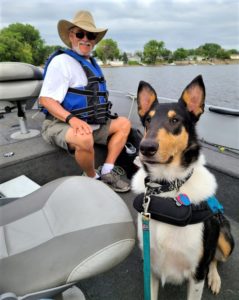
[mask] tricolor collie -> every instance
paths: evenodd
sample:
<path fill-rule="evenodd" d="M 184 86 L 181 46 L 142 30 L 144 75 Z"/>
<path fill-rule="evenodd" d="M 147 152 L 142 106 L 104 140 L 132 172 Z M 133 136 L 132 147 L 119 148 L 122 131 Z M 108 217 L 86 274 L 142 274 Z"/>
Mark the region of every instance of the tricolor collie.
<path fill-rule="evenodd" d="M 141 81 L 139 85 L 137 98 L 138 104 L 138 113 L 145 129 L 144 136 L 140 144 L 140 159 L 142 166 L 131 181 L 134 192 L 145 195 L 145 178 L 152 183 L 151 187 L 156 186 L 156 192 L 153 187 L 154 205 L 157 206 L 157 200 L 169 201 L 174 200 L 176 206 L 182 204 L 176 203 L 177 195 L 184 195 L 190 202 L 190 206 L 196 210 L 201 207 L 208 207 L 207 200 L 213 198 L 216 192 L 217 184 L 214 177 L 204 165 L 204 157 L 200 152 L 200 148 L 195 129 L 196 124 L 204 110 L 205 90 L 202 76 L 198 76 L 186 87 L 177 103 L 159 103 L 154 89 L 148 83 Z M 201 220 L 195 220 L 187 225 L 180 226 L 151 218 L 150 223 L 151 282 L 151 296 L 153 300 L 158 299 L 159 278 L 163 284 L 167 282 L 179 284 L 188 279 L 188 300 L 201 300 L 205 279 L 214 294 L 218 294 L 221 286 L 221 281 L 217 268 L 217 262 L 226 260 L 230 255 L 235 245 L 230 230 L 230 223 L 220 211 Z M 140 246 L 142 250 L 142 238 L 141 217 L 139 213 L 138 222 L 138 233 Z M 164 188 L 157 188 L 163 186 Z"/>

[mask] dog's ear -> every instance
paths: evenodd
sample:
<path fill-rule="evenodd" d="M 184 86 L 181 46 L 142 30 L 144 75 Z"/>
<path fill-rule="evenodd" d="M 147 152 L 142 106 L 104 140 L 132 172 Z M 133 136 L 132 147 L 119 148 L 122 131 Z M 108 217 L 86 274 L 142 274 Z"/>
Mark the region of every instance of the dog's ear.
<path fill-rule="evenodd" d="M 143 118 L 145 115 L 150 109 L 155 102 L 157 102 L 157 95 L 155 91 L 149 83 L 142 81 L 140 81 L 138 88 L 137 97 L 138 109 L 138 113 L 141 118 Z"/>
<path fill-rule="evenodd" d="M 196 122 L 204 111 L 205 101 L 205 88 L 202 76 L 200 75 L 195 78 L 192 81 L 184 90 L 179 101 L 183 103 L 186 107 L 189 112 L 193 114 Z"/>

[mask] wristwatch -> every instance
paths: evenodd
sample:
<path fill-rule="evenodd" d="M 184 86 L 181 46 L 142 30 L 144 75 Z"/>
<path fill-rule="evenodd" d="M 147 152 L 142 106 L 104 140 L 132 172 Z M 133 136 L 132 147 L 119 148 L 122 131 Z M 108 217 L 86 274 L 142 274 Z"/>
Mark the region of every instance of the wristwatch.
<path fill-rule="evenodd" d="M 76 117 L 72 114 L 70 114 L 66 117 L 65 121 L 68 125 L 69 123 L 69 121 L 74 117 Z"/>

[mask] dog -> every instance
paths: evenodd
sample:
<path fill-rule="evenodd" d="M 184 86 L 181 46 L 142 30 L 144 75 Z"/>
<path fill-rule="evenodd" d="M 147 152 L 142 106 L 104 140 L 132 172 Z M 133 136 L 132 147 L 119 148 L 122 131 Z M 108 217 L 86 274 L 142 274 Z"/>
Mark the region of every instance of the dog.
<path fill-rule="evenodd" d="M 196 125 L 204 111 L 205 99 L 205 88 L 202 76 L 199 75 L 189 83 L 183 91 L 178 101 L 174 103 L 159 103 L 156 92 L 148 82 L 140 81 L 137 95 L 138 113 L 145 130 L 140 146 L 139 157 L 142 165 L 132 179 L 132 189 L 137 194 L 145 194 L 145 178 L 154 183 L 166 183 L 172 188 L 158 192 L 160 198 L 154 197 L 155 202 L 160 199 L 167 203 L 179 195 L 186 195 L 195 208 L 216 193 L 217 185 L 214 175 L 205 167 L 205 162 L 196 133 Z M 217 268 L 217 261 L 226 261 L 231 254 L 234 246 L 234 241 L 231 234 L 229 221 L 220 212 L 201 221 L 183 226 L 174 225 L 150 218 L 150 244 L 151 266 L 151 296 L 153 300 L 158 300 L 159 278 L 163 285 L 167 282 L 180 285 L 186 279 L 188 284 L 187 300 L 201 300 L 204 284 L 207 277 L 208 284 L 214 294 L 218 294 L 221 286 L 221 280 Z M 138 213 L 138 236 L 141 249 L 143 249 L 141 215 Z"/>

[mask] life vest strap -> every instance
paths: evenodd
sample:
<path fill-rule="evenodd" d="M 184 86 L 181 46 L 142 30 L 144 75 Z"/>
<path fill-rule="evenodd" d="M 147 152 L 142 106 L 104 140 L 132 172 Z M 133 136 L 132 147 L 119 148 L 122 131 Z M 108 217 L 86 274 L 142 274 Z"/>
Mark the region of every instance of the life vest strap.
<path fill-rule="evenodd" d="M 97 112 L 103 110 L 105 111 L 111 108 L 112 105 L 110 101 L 106 103 L 99 103 L 94 105 L 88 106 L 84 108 L 74 109 L 70 111 L 75 115 L 77 115 L 83 113 L 88 113 L 96 111 Z"/>
<path fill-rule="evenodd" d="M 69 88 L 68 91 L 68 92 L 81 95 L 90 96 L 94 96 L 98 97 L 102 96 L 104 97 L 108 97 L 108 92 L 95 91 L 85 90 L 81 90 L 73 88 Z"/>
<path fill-rule="evenodd" d="M 102 76 L 100 77 L 94 76 L 90 77 L 88 77 L 88 83 L 98 82 L 102 83 L 105 82 L 105 78 Z"/>

